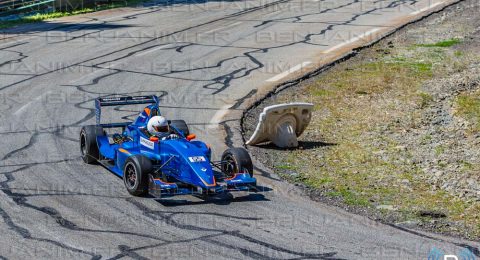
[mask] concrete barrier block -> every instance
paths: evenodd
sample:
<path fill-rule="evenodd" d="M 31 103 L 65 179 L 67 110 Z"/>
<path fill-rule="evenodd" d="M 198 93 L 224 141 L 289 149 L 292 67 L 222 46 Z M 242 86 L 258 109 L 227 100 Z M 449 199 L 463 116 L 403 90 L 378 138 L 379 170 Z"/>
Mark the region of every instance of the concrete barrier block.
<path fill-rule="evenodd" d="M 254 145 L 270 141 L 277 146 L 283 148 L 298 147 L 298 142 L 297 138 L 302 134 L 308 125 L 311 119 L 311 113 L 314 105 L 310 103 L 288 103 L 286 104 L 279 104 L 265 107 L 259 118 L 259 121 L 254 133 L 246 143 L 249 145 Z"/>

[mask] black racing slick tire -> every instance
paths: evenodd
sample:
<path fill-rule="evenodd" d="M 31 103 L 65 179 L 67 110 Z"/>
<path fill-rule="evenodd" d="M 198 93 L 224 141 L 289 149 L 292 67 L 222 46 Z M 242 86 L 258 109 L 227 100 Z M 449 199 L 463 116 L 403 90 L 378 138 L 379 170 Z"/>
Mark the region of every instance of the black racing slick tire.
<path fill-rule="evenodd" d="M 102 126 L 89 125 L 87 126 L 83 126 L 80 132 L 80 141 L 79 139 L 81 156 L 85 163 L 89 164 L 96 163 L 99 158 L 99 152 L 97 142 L 97 136 L 105 135 Z"/>
<path fill-rule="evenodd" d="M 253 164 L 250 156 L 247 150 L 243 148 L 230 148 L 225 150 L 221 158 L 222 163 L 221 164 L 221 168 L 223 173 L 230 177 L 238 173 L 249 173 L 252 178 L 253 176 Z"/>
<path fill-rule="evenodd" d="M 171 120 L 170 125 L 172 126 L 183 133 L 185 137 L 189 135 L 190 134 L 188 126 L 184 120 Z"/>
<path fill-rule="evenodd" d="M 153 168 L 151 160 L 141 155 L 134 155 L 126 159 L 123 169 L 123 178 L 125 186 L 127 190 L 131 195 L 138 196 L 145 196 L 148 192 L 148 175 L 153 172 Z"/>

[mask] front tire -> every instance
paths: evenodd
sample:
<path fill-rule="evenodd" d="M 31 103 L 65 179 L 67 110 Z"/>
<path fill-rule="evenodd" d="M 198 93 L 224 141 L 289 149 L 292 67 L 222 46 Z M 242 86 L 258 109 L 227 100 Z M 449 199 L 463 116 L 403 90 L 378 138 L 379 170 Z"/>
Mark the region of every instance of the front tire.
<path fill-rule="evenodd" d="M 97 142 L 97 137 L 104 134 L 102 127 L 93 125 L 83 126 L 80 132 L 80 148 L 81 156 L 84 162 L 88 164 L 95 163 L 99 158 L 99 152 Z"/>
<path fill-rule="evenodd" d="M 238 173 L 249 173 L 252 178 L 253 176 L 253 164 L 250 156 L 247 150 L 243 148 L 229 148 L 223 153 L 221 158 L 222 162 L 221 166 L 222 172 L 226 174 L 228 177 L 232 177 Z"/>
<path fill-rule="evenodd" d="M 123 170 L 123 178 L 125 186 L 127 190 L 131 195 L 138 196 L 145 196 L 148 192 L 148 174 L 153 171 L 153 167 L 151 161 L 147 158 L 141 155 L 135 155 L 128 158 L 125 162 Z"/>

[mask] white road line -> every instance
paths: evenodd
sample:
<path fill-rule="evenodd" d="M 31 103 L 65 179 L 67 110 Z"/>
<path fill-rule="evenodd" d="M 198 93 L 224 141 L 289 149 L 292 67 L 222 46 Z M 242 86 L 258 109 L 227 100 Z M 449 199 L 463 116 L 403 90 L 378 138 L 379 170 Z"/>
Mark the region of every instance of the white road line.
<path fill-rule="evenodd" d="M 125 62 L 119 61 L 121 62 L 118 62 L 110 63 L 110 67 L 107 67 L 107 69 L 113 69 L 118 66 L 128 64 Z"/>
<path fill-rule="evenodd" d="M 352 38 L 349 40 L 332 47 L 324 51 L 321 52 L 323 53 L 328 53 L 345 46 L 349 44 L 353 43 L 361 39 L 365 38 L 370 35 L 380 30 L 380 28 L 377 28 L 370 30 L 359 36 Z"/>
<path fill-rule="evenodd" d="M 444 2 L 438 2 L 434 4 L 433 4 L 418 10 L 411 13 L 411 15 L 416 15 L 423 12 L 433 8 L 443 3 Z"/>
<path fill-rule="evenodd" d="M 169 47 L 174 46 L 171 44 L 167 44 L 159 46 L 158 47 L 147 50 L 148 51 L 138 53 L 135 55 L 134 56 L 140 57 L 156 51 L 159 50 Z"/>
<path fill-rule="evenodd" d="M 242 23 L 243 22 L 238 21 L 240 22 L 236 22 L 232 24 L 224 26 L 220 28 L 217 28 L 204 32 L 206 34 L 212 33 L 220 30 L 224 30 L 224 29 L 238 25 Z"/>
<path fill-rule="evenodd" d="M 238 25 L 242 23 L 241 21 L 234 23 L 228 26 L 228 27 L 232 27 Z"/>
<path fill-rule="evenodd" d="M 275 76 L 266 80 L 268 82 L 276 82 L 292 73 L 296 72 L 296 71 L 300 70 L 306 66 L 312 63 L 313 62 L 307 61 L 302 63 L 290 68 L 290 69 Z"/>
<path fill-rule="evenodd" d="M 14 113 L 15 116 L 21 115 L 26 109 L 34 103 L 41 100 L 46 94 L 50 93 L 50 91 L 48 91 L 43 94 L 39 96 L 33 100 L 27 103 L 21 107 L 15 112 Z"/>
<path fill-rule="evenodd" d="M 223 106 L 214 114 L 209 123 L 208 128 L 216 128 L 222 121 L 223 117 L 227 114 L 229 110 L 234 104 L 228 104 Z"/>

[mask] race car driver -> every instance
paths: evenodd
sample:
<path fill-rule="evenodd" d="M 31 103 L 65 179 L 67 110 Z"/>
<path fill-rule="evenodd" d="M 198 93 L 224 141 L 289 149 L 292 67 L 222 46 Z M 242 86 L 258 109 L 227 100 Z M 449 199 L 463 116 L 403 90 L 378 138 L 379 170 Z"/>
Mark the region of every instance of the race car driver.
<path fill-rule="evenodd" d="M 170 129 L 168 122 L 166 118 L 162 116 L 152 116 L 154 117 L 150 118 L 147 124 L 147 130 L 150 136 L 154 136 L 158 137 L 162 140 L 171 139 L 177 139 L 181 137 L 179 136 Z"/>

